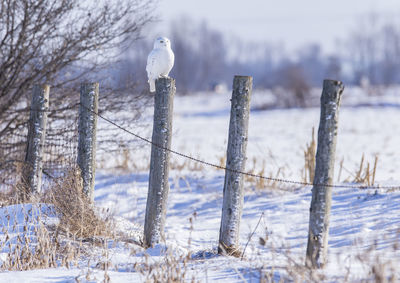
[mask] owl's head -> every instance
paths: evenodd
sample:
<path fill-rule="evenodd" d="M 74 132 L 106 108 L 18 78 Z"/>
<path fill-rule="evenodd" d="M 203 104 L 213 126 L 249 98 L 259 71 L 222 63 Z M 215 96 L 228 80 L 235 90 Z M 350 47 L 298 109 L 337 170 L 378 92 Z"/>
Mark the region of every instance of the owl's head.
<path fill-rule="evenodd" d="M 154 49 L 161 48 L 171 48 L 171 44 L 169 39 L 165 37 L 159 37 L 155 40 L 154 45 Z"/>

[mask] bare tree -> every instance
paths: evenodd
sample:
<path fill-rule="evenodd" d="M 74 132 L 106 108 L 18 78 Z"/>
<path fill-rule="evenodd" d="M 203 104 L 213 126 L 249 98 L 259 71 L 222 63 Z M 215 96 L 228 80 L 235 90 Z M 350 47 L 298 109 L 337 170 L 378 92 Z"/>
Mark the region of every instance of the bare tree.
<path fill-rule="evenodd" d="M 400 30 L 398 27 L 398 20 L 373 13 L 368 15 L 361 20 L 350 35 L 347 44 L 348 59 L 354 75 L 354 82 L 359 83 L 362 81 L 366 81 L 372 85 L 388 85 L 400 82 L 400 78 L 399 74 L 400 68 Z"/>
<path fill-rule="evenodd" d="M 380 72 L 382 76 L 382 81 L 384 85 L 387 85 L 398 82 L 400 67 L 400 32 L 396 25 L 392 24 L 386 24 L 382 29 L 382 34 L 381 32 L 383 38 L 381 42 L 383 43 L 382 49 L 382 61 L 381 65 L 382 71 Z"/>
<path fill-rule="evenodd" d="M 342 76 L 342 63 L 340 57 L 339 57 L 335 55 L 332 55 L 328 57 L 328 60 L 325 72 L 325 77 L 327 77 L 336 80 L 340 80 Z"/>
<path fill-rule="evenodd" d="M 175 63 L 171 73 L 172 76 L 176 78 L 178 92 L 186 94 L 187 93 L 194 90 L 192 85 L 198 71 L 198 57 L 196 54 L 196 44 L 187 38 L 195 38 L 195 33 L 193 30 L 193 21 L 186 17 L 181 17 L 171 23 L 171 32 L 172 48 L 175 54 Z"/>
<path fill-rule="evenodd" d="M 324 77 L 325 63 L 322 57 L 322 49 L 320 45 L 313 43 L 315 44 L 310 44 L 303 47 L 299 50 L 297 56 L 299 57 L 298 62 L 302 69 L 305 70 L 304 74 L 308 83 L 315 86 L 319 86 Z"/>
<path fill-rule="evenodd" d="M 120 68 L 118 70 L 118 85 L 128 86 L 134 82 L 137 84 L 136 89 L 143 91 L 148 91 L 149 87 L 147 75 L 146 71 L 147 57 L 149 53 L 152 49 L 153 42 L 145 39 L 140 39 L 131 45 L 128 50 L 121 50 L 122 54 L 122 59 L 120 65 L 119 63 Z"/>
<path fill-rule="evenodd" d="M 222 80 L 225 71 L 226 57 L 226 53 L 227 53 L 222 33 L 218 31 L 209 28 L 206 22 L 202 22 L 198 29 L 199 44 L 198 49 L 199 58 L 201 58 L 200 62 L 199 75 L 197 82 L 199 83 L 198 87 L 205 84 L 207 88 L 210 88 L 213 84 L 218 83 Z"/>
<path fill-rule="evenodd" d="M 352 64 L 355 83 L 359 83 L 363 78 L 367 78 L 372 84 L 377 84 L 377 64 L 379 51 L 378 47 L 378 37 L 379 33 L 378 28 L 378 19 L 377 14 L 369 14 L 367 18 L 362 18 L 355 30 L 349 35 L 348 46 L 349 58 Z"/>
<path fill-rule="evenodd" d="M 290 92 L 291 96 L 285 103 L 285 107 L 304 107 L 308 106 L 308 99 L 310 95 L 310 86 L 307 79 L 305 71 L 300 64 L 296 63 L 288 62 L 281 66 L 280 70 L 277 71 L 279 78 L 277 82 L 288 92 Z"/>
<path fill-rule="evenodd" d="M 0 137 L 14 131 L 27 117 L 16 111 L 28 106 L 29 90 L 33 83 L 40 83 L 44 82 L 52 84 L 54 90 L 64 85 L 72 85 L 71 82 L 89 78 L 88 74 L 96 70 L 98 75 L 99 67 L 107 63 L 116 56 L 116 48 L 137 39 L 143 26 L 151 20 L 150 12 L 153 4 L 151 0 L 122 0 L 112 4 L 105 0 L 93 1 L 67 0 L 0 0 L 0 131 Z"/>
<path fill-rule="evenodd" d="M 187 93 L 189 91 L 209 89 L 213 84 L 221 82 L 225 77 L 226 52 L 223 35 L 219 31 L 209 28 L 205 22 L 199 23 L 193 21 L 186 17 L 181 17 L 171 23 L 171 35 L 172 45 L 175 55 L 175 64 L 171 73 L 177 80 L 177 88 L 179 92 Z"/>

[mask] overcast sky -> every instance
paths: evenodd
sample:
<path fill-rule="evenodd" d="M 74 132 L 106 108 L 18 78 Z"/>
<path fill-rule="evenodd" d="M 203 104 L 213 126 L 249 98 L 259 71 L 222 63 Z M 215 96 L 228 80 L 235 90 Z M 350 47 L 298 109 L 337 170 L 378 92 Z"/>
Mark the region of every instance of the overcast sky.
<path fill-rule="evenodd" d="M 334 50 L 336 40 L 344 38 L 362 17 L 373 12 L 382 15 L 386 18 L 400 18 L 400 0 L 337 0 L 333 1 L 323 0 L 249 0 L 242 1 L 231 0 L 161 0 L 157 12 L 161 21 L 167 23 L 171 20 L 182 15 L 187 15 L 197 20 L 206 20 L 210 26 L 218 29 L 229 35 L 240 37 L 244 40 L 278 42 L 284 43 L 287 50 L 294 50 L 307 43 L 314 42 L 320 43 L 326 52 Z"/>

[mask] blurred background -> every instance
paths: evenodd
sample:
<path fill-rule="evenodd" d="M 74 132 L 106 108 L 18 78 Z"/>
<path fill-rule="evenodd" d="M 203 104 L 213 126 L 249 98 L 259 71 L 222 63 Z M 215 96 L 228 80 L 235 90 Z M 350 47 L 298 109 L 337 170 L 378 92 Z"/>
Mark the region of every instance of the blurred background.
<path fill-rule="evenodd" d="M 185 94 L 200 91 L 217 91 L 229 88 L 234 74 L 250 75 L 254 77 L 254 88 L 259 89 L 269 89 L 279 93 L 283 89 L 293 93 L 294 97 L 291 105 L 302 106 L 305 102 L 300 98 L 307 96 L 311 88 L 321 86 L 324 78 L 343 80 L 346 85 L 379 86 L 391 86 L 400 82 L 400 2 L 393 0 L 346 1 L 342 0 L 329 3 L 316 0 L 294 1 L 274 1 L 252 0 L 244 2 L 223 0 L 217 1 L 208 0 L 196 1 L 163 0 L 155 7 L 155 21 L 148 25 L 142 34 L 142 38 L 121 53 L 123 65 L 119 78 L 123 81 L 135 79 L 144 83 L 146 78 L 145 67 L 147 55 L 152 48 L 154 38 L 163 34 L 171 39 L 176 62 L 171 75 L 176 78 L 178 93 Z"/>

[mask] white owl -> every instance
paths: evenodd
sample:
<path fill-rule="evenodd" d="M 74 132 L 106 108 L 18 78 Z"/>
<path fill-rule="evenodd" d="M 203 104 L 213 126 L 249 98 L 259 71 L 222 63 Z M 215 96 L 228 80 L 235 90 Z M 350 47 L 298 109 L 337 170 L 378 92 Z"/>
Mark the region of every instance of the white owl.
<path fill-rule="evenodd" d="M 174 64 L 174 54 L 171 48 L 171 44 L 169 39 L 165 37 L 160 37 L 155 40 L 153 49 L 148 56 L 146 69 L 148 77 L 148 82 L 150 86 L 150 92 L 155 92 L 155 80 L 160 77 L 167 77 L 172 68 Z"/>

